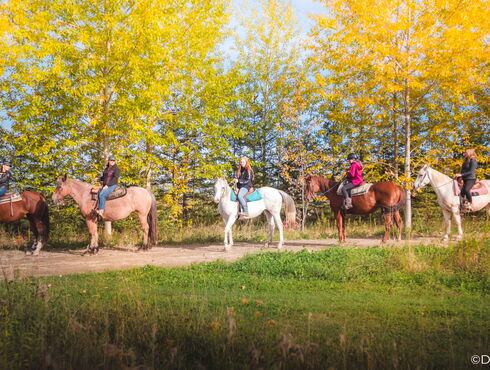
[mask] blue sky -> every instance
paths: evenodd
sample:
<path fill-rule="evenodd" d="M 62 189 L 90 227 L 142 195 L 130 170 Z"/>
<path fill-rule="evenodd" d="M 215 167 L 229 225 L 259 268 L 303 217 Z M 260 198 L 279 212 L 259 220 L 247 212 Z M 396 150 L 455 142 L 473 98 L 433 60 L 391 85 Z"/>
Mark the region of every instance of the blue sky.
<path fill-rule="evenodd" d="M 308 14 L 319 14 L 326 13 L 325 7 L 317 1 L 311 0 L 290 0 L 291 5 L 297 10 L 298 23 L 304 31 L 308 31 L 314 23 L 312 19 L 308 17 Z"/>

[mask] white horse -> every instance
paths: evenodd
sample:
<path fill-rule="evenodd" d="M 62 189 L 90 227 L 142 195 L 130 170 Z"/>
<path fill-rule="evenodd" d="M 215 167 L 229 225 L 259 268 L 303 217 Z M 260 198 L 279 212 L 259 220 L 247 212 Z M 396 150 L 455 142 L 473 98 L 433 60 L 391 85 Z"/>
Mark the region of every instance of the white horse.
<path fill-rule="evenodd" d="M 426 164 L 421 169 L 414 183 L 414 190 L 417 191 L 430 183 L 436 193 L 438 202 L 442 210 L 444 218 L 445 230 L 444 240 L 448 240 L 450 235 L 451 223 L 451 215 L 453 216 L 458 228 L 458 240 L 462 238 L 463 232 L 461 224 L 460 203 L 460 197 L 455 195 L 454 188 L 453 179 L 440 172 L 437 171 Z M 473 206 L 471 211 L 477 211 L 486 208 L 490 214 L 490 180 L 480 180 L 488 188 L 489 193 L 473 197 Z"/>
<path fill-rule="evenodd" d="M 283 200 L 285 203 L 286 225 L 295 225 L 296 221 L 296 209 L 294 201 L 289 195 L 282 191 L 269 187 L 262 187 L 258 189 L 262 197 L 262 199 L 248 203 L 248 210 L 249 218 L 254 218 L 265 212 L 267 218 L 269 231 L 269 242 L 265 243 L 267 247 L 271 241 L 272 242 L 275 226 L 277 226 L 279 233 L 279 237 L 278 250 L 282 249 L 283 243 L 283 226 L 280 214 Z M 232 231 L 232 227 L 238 217 L 239 208 L 238 203 L 230 199 L 230 195 L 231 189 L 225 178 L 219 178 L 214 185 L 215 189 L 214 201 L 218 204 L 218 209 L 225 223 L 224 236 L 224 242 L 225 250 L 230 251 L 233 244 Z"/>

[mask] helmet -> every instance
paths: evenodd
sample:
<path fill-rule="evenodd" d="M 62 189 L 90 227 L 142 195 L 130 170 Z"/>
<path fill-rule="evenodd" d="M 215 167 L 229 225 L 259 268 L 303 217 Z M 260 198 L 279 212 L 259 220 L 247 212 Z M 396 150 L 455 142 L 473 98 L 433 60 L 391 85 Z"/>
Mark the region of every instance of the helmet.
<path fill-rule="evenodd" d="M 348 153 L 347 160 L 357 159 L 357 158 L 356 154 L 352 153 L 350 153 L 349 155 Z"/>
<path fill-rule="evenodd" d="M 116 157 L 114 155 L 110 155 L 108 158 L 108 161 L 116 161 Z"/>
<path fill-rule="evenodd" d="M 2 165 L 6 165 L 11 166 L 11 164 L 9 160 L 5 158 L 6 159 L 3 159 Z"/>

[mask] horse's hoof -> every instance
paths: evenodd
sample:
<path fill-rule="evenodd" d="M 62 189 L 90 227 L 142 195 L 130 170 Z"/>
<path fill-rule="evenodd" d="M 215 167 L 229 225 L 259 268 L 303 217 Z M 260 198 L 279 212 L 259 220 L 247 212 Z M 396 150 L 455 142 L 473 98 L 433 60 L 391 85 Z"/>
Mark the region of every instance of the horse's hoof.
<path fill-rule="evenodd" d="M 33 252 L 33 251 L 28 249 L 26 250 L 25 251 L 25 255 L 28 256 L 32 256 Z"/>
<path fill-rule="evenodd" d="M 284 249 L 283 245 L 278 245 L 277 248 L 280 252 L 281 251 Z"/>
<path fill-rule="evenodd" d="M 232 251 L 231 250 L 231 245 L 225 245 L 224 250 L 226 252 Z"/>

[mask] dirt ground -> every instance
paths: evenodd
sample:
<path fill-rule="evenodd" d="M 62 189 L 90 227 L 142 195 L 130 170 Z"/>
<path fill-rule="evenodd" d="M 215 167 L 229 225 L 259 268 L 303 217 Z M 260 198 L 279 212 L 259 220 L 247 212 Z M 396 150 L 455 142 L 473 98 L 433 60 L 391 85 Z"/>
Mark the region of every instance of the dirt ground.
<path fill-rule="evenodd" d="M 0 251 L 0 270 L 4 279 L 12 279 L 16 277 L 57 275 L 81 273 L 98 272 L 109 270 L 120 270 L 150 265 L 172 267 L 211 262 L 217 260 L 234 261 L 248 254 L 269 251 L 277 251 L 276 244 L 266 249 L 263 244 L 255 243 L 237 242 L 230 251 L 226 252 L 221 244 L 181 245 L 162 246 L 155 247 L 148 251 L 137 252 L 133 249 L 119 248 L 101 248 L 97 255 L 83 255 L 83 250 L 42 250 L 39 256 L 26 256 L 23 251 L 15 250 L 8 250 Z M 326 239 L 322 240 L 291 240 L 285 242 L 284 251 L 298 251 L 304 249 L 312 251 L 317 251 L 337 245 L 337 239 Z M 349 239 L 345 247 L 355 248 L 380 245 L 380 239 Z M 410 244 L 437 244 L 440 240 L 424 238 L 411 240 Z M 394 247 L 403 246 L 406 242 L 385 244 Z"/>

